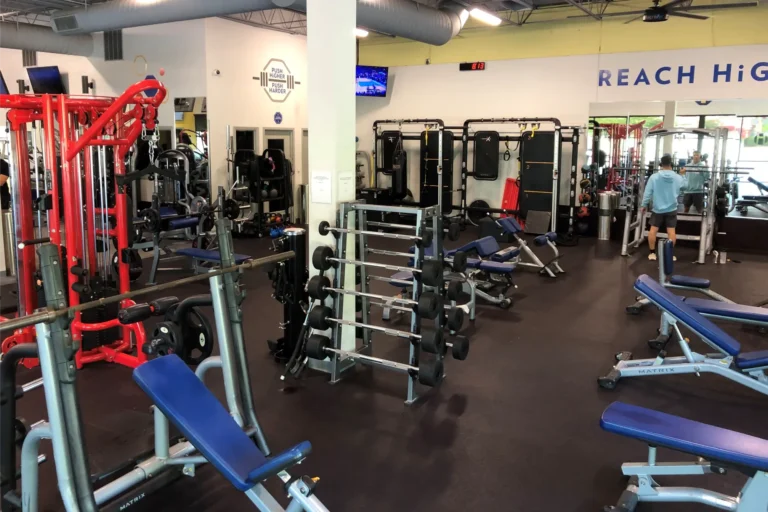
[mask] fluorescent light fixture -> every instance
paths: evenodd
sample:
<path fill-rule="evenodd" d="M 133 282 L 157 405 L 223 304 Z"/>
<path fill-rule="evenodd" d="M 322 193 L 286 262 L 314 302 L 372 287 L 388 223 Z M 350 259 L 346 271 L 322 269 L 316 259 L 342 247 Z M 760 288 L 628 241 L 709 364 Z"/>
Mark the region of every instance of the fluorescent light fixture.
<path fill-rule="evenodd" d="M 367 37 L 370 33 L 366 30 L 361 28 L 355 28 L 354 33 L 356 37 L 361 38 Z"/>
<path fill-rule="evenodd" d="M 486 11 L 479 8 L 474 8 L 470 11 L 470 15 L 475 19 L 489 25 L 496 26 L 500 25 L 502 20 L 498 17 Z"/>
<path fill-rule="evenodd" d="M 461 13 L 459 14 L 461 25 L 463 26 L 466 22 L 469 17 L 469 13 L 466 9 L 462 9 Z"/>

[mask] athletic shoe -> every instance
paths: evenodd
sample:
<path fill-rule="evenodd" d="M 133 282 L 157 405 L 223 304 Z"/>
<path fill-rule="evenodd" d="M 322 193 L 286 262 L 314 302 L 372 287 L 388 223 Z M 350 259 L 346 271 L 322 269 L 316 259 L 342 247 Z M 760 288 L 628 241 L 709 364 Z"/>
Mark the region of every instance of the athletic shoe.
<path fill-rule="evenodd" d="M 676 256 L 673 256 L 673 261 L 677 261 L 677 260 Z"/>
<path fill-rule="evenodd" d="M 648 260 L 652 261 L 656 261 L 657 260 L 657 256 L 656 253 L 652 252 L 648 254 Z"/>

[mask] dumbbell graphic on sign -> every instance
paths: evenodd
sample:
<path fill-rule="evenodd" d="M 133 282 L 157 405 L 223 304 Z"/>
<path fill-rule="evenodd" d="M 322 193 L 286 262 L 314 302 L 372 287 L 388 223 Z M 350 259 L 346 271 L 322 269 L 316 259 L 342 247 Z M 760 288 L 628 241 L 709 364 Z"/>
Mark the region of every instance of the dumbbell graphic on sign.
<path fill-rule="evenodd" d="M 284 102 L 288 97 L 295 86 L 300 84 L 290 70 L 285 62 L 280 59 L 270 59 L 258 76 L 253 77 L 254 80 L 258 80 L 268 97 L 274 102 Z"/>

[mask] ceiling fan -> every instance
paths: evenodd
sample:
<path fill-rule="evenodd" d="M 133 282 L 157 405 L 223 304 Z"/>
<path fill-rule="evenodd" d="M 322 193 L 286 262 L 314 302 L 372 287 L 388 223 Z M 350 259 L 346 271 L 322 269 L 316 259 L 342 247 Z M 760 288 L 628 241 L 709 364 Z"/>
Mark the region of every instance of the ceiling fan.
<path fill-rule="evenodd" d="M 643 10 L 635 11 L 628 11 L 616 13 L 603 13 L 600 17 L 636 16 L 624 23 L 627 24 L 641 19 L 645 22 L 660 22 L 667 21 L 669 16 L 673 16 L 699 20 L 706 20 L 710 17 L 691 13 L 689 11 L 705 11 L 721 9 L 752 7 L 757 6 L 758 2 L 754 1 L 724 4 L 718 4 L 695 6 L 690 5 L 691 0 L 673 0 L 663 5 L 659 6 L 660 0 L 653 0 L 653 6 Z M 582 16 L 569 16 L 572 17 L 584 17 Z"/>

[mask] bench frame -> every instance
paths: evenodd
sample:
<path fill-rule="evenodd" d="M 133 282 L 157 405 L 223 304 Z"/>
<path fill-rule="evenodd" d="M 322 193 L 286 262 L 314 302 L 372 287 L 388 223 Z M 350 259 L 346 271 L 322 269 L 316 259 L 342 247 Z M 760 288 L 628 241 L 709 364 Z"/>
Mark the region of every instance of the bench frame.
<path fill-rule="evenodd" d="M 629 484 L 621 496 L 615 508 L 610 507 L 605 510 L 634 512 L 639 502 L 684 502 L 704 504 L 717 509 L 740 512 L 764 512 L 768 506 L 768 474 L 761 471 L 755 471 L 754 475 L 749 477 L 738 496 L 734 497 L 706 489 L 691 487 L 662 487 L 653 476 L 673 476 L 714 474 L 725 474 L 724 468 L 703 459 L 691 462 L 676 462 L 656 463 L 656 446 L 649 445 L 648 461 L 643 463 L 624 463 L 621 468 L 624 475 L 630 477 Z"/>
<path fill-rule="evenodd" d="M 40 440 L 51 439 L 59 491 L 66 510 L 123 510 L 169 482 L 167 476 L 194 476 L 196 467 L 207 462 L 187 440 L 170 445 L 169 421 L 158 408 L 154 408 L 155 443 L 153 452 L 137 463 L 134 469 L 94 491 L 92 487 L 88 458 L 84 448 L 82 422 L 76 396 L 74 354 L 71 337 L 67 333 L 67 319 L 62 317 L 61 322 L 53 325 L 41 323 L 36 326 L 40 363 L 48 420 L 36 423 L 26 437 L 22 446 L 21 465 L 22 502 L 25 512 L 37 512 L 39 479 L 38 461 Z M 225 402 L 232 418 L 254 441 L 265 456 L 271 454 L 254 409 L 246 355 L 240 306 L 243 297 L 237 286 L 238 274 L 228 273 L 209 278 L 220 356 L 206 358 L 196 369 L 196 376 L 203 380 L 208 371 L 214 368 L 221 369 L 224 385 Z M 312 494 L 309 479 L 294 479 L 284 470 L 276 475 L 282 480 L 289 495 L 293 497 L 287 511 L 327 512 L 327 508 Z M 279 512 L 284 510 L 261 484 L 256 484 L 245 493 L 262 512 Z M 222 265 L 231 267 L 233 256 L 229 221 L 222 218 L 216 220 L 221 242 Z M 50 293 L 58 293 L 52 287 Z"/>
<path fill-rule="evenodd" d="M 663 310 L 662 315 L 673 330 L 679 345 L 684 355 L 676 357 L 667 357 L 663 350 L 656 358 L 633 360 L 631 352 L 622 352 L 616 356 L 618 362 L 607 375 L 599 378 L 598 382 L 601 387 L 613 390 L 619 379 L 627 377 L 641 377 L 661 375 L 714 373 L 750 388 L 758 392 L 768 395 L 768 376 L 765 372 L 768 367 L 760 367 L 743 370 L 736 367 L 734 363 L 734 357 L 729 355 L 707 339 L 701 339 L 718 353 L 702 354 L 692 351 L 688 343 L 682 335 L 678 326 L 678 320 Z"/>
<path fill-rule="evenodd" d="M 497 226 L 506 234 L 512 235 L 518 244 L 516 248 L 521 251 L 521 254 L 509 261 L 515 262 L 517 265 L 525 267 L 536 268 L 541 274 L 545 274 L 553 278 L 558 274 L 566 272 L 560 266 L 558 261 L 561 256 L 557 247 L 551 240 L 547 239 L 547 244 L 554 253 L 554 257 L 546 263 L 542 262 L 540 258 L 535 254 L 528 244 L 518 233 L 507 230 L 504 225 L 496 221 Z M 522 256 L 524 253 L 531 261 L 523 261 Z"/>
<path fill-rule="evenodd" d="M 659 283 L 666 288 L 671 289 L 697 292 L 706 296 L 713 300 L 730 303 L 736 303 L 722 295 L 719 294 L 710 289 L 691 287 L 671 284 L 669 281 L 669 276 L 666 272 L 664 261 L 665 253 L 666 240 L 659 240 L 657 243 L 657 254 L 659 270 Z M 646 306 L 651 302 L 645 297 L 637 296 L 636 302 L 626 308 L 627 313 L 632 314 L 637 314 Z"/>

